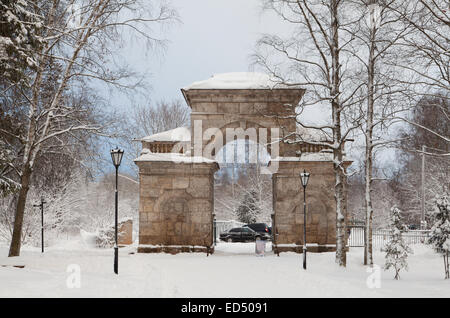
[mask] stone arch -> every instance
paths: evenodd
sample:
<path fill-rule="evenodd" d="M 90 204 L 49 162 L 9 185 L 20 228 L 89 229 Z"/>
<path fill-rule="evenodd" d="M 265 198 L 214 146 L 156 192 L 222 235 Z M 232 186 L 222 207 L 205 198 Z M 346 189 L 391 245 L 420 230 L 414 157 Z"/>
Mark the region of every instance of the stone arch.
<path fill-rule="evenodd" d="M 179 251 L 186 251 L 186 246 L 202 246 L 204 251 L 208 252 L 214 250 L 213 227 L 214 203 L 214 174 L 218 169 L 218 163 L 210 157 L 203 155 L 204 151 L 214 140 L 203 138 L 205 130 L 215 129 L 222 133 L 222 148 L 227 144 L 226 133 L 227 128 L 255 128 L 258 141 L 261 139 L 259 128 L 269 129 L 267 137 L 271 142 L 270 128 L 279 128 L 280 139 L 297 130 L 295 116 L 295 109 L 306 90 L 294 87 L 274 88 L 212 88 L 208 85 L 204 88 L 195 86 L 181 90 L 191 111 L 191 126 L 184 135 L 190 135 L 190 139 L 170 140 L 153 140 L 152 136 L 143 141 L 143 145 L 158 141 L 162 143 L 184 142 L 187 146 L 187 150 L 176 154 L 177 161 L 172 160 L 168 153 L 155 153 L 148 150 L 134 161 L 139 166 L 140 182 L 140 230 L 138 251 L 145 252 L 159 251 L 154 246 L 164 245 L 181 247 Z M 335 243 L 335 230 L 334 173 L 333 162 L 317 147 L 302 147 L 299 143 L 280 142 L 275 144 L 280 147 L 277 155 L 274 146 L 267 149 L 272 159 L 269 165 L 276 167 L 276 172 L 272 172 L 273 206 L 274 245 L 277 251 L 301 251 L 303 224 L 303 191 L 299 175 L 305 169 L 312 174 L 307 192 L 307 221 L 308 233 L 307 242 L 322 245 L 317 251 L 332 250 Z M 194 142 L 200 133 L 200 143 Z M 300 155 L 299 150 L 306 152 L 306 156 Z M 201 123 L 199 130 L 195 127 L 197 122 Z"/>
<path fill-rule="evenodd" d="M 266 127 L 255 122 L 246 120 L 242 120 L 238 121 L 232 121 L 225 124 L 218 129 L 222 138 L 221 143 L 221 149 L 215 149 L 216 151 L 210 154 L 208 153 L 204 154 L 208 157 L 210 155 L 210 159 L 214 159 L 217 154 L 222 148 L 226 146 L 229 141 L 227 138 L 227 129 L 242 129 L 244 133 L 243 138 L 236 137 L 235 139 L 248 139 L 252 137 L 244 132 L 248 132 L 248 129 L 254 129 L 256 137 L 256 143 L 264 147 L 271 156 L 271 147 L 270 143 L 271 137 L 271 132 L 270 128 Z M 203 152 L 206 149 L 211 148 L 215 140 L 215 134 L 208 140 L 206 140 L 203 146 Z M 262 131 L 259 129 L 263 129 L 265 132 L 264 136 L 260 135 Z"/>

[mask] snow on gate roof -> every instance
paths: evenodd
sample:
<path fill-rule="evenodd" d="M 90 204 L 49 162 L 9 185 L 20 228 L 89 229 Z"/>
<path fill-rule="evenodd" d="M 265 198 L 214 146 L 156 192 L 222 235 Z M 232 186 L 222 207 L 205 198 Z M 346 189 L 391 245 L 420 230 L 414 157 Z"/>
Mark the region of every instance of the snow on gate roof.
<path fill-rule="evenodd" d="M 150 142 L 187 142 L 191 140 L 191 131 L 189 127 L 179 127 L 174 129 L 166 131 L 149 136 L 142 138 L 141 141 Z"/>
<path fill-rule="evenodd" d="M 298 88 L 279 83 L 278 81 L 268 75 L 263 73 L 245 72 L 234 72 L 230 73 L 215 74 L 210 79 L 195 82 L 190 85 L 183 88 L 183 90 L 200 89 L 265 89 L 288 88 Z"/>
<path fill-rule="evenodd" d="M 151 153 L 148 149 L 144 149 L 139 157 L 134 160 L 136 162 L 164 162 L 187 163 L 215 163 L 218 161 L 198 156 L 192 156 L 184 154 L 176 153 Z"/>

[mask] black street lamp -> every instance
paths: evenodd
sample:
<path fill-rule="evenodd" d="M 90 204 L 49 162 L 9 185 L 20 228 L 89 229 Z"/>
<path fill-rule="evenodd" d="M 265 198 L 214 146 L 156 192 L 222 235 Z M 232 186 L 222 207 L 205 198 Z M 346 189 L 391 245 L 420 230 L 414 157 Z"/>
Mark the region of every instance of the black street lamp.
<path fill-rule="evenodd" d="M 217 225 L 216 221 L 215 214 L 213 214 L 213 230 L 214 239 L 213 241 L 215 247 L 217 244 Z"/>
<path fill-rule="evenodd" d="M 37 205 L 32 205 L 35 207 L 40 207 L 41 209 L 41 252 L 44 253 L 44 204 L 48 203 L 43 199 L 45 198 L 41 197 L 41 203 Z"/>
<path fill-rule="evenodd" d="M 116 147 L 116 148 L 111 150 L 111 157 L 116 170 L 115 183 L 115 236 L 114 257 L 114 270 L 115 274 L 118 274 L 118 169 L 121 163 L 124 151 Z"/>
<path fill-rule="evenodd" d="M 304 214 L 303 235 L 303 269 L 307 270 L 306 269 L 306 255 L 307 251 L 306 240 L 306 195 L 306 189 L 310 175 L 310 173 L 307 173 L 305 169 L 302 173 L 300 173 L 302 185 L 303 185 L 304 199 L 303 205 L 304 207 Z"/>

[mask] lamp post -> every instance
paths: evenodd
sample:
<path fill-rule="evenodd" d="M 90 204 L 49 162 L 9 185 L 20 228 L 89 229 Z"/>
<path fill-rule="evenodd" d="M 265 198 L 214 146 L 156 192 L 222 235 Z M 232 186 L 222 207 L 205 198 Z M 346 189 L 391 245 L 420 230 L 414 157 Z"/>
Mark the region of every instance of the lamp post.
<path fill-rule="evenodd" d="M 216 221 L 215 214 L 213 214 L 213 230 L 214 239 L 213 241 L 215 247 L 217 244 L 217 225 Z"/>
<path fill-rule="evenodd" d="M 32 205 L 35 207 L 40 207 L 41 209 L 41 252 L 44 253 L 44 204 L 48 203 L 43 199 L 45 198 L 41 197 L 41 203 L 37 205 Z"/>
<path fill-rule="evenodd" d="M 300 173 L 302 185 L 303 185 L 304 198 L 303 202 L 304 210 L 304 214 L 303 235 L 303 269 L 306 270 L 306 255 L 307 251 L 306 240 L 306 189 L 308 182 L 310 174 L 310 173 L 305 172 L 307 171 L 305 170 L 301 173 Z"/>
<path fill-rule="evenodd" d="M 115 235 L 114 256 L 114 273 L 118 275 L 118 169 L 121 163 L 122 158 L 124 151 L 116 147 L 116 148 L 111 150 L 111 157 L 116 170 L 115 181 Z"/>

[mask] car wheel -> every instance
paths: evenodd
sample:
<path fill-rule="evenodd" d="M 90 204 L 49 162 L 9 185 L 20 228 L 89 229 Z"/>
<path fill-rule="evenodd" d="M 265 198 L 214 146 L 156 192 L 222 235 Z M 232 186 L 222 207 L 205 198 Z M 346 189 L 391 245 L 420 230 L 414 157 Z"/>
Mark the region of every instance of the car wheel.
<path fill-rule="evenodd" d="M 228 242 L 230 243 L 233 242 L 232 238 L 228 238 L 227 241 Z"/>

